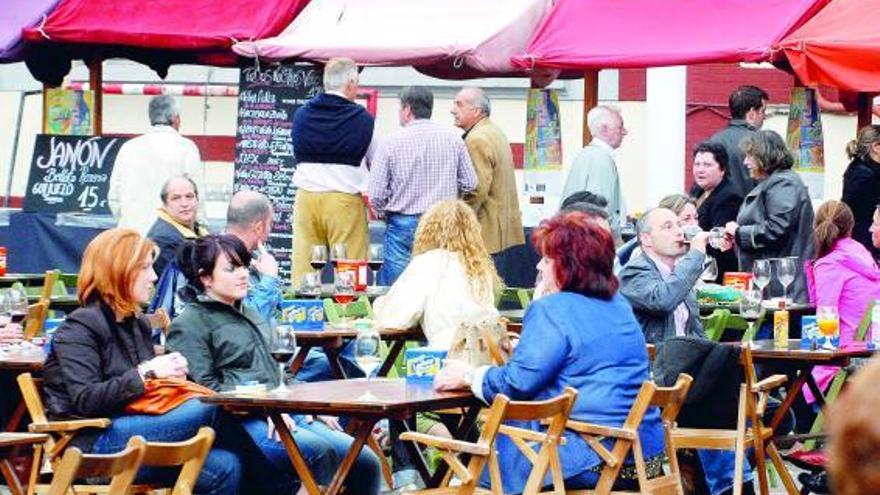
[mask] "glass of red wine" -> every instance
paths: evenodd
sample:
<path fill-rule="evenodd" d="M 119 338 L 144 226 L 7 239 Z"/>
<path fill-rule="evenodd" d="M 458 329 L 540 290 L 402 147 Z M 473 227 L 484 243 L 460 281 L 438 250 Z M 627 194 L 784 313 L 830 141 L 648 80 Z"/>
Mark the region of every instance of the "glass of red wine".
<path fill-rule="evenodd" d="M 380 244 L 370 244 L 369 249 L 368 266 L 372 272 L 373 278 L 373 287 L 378 287 L 377 276 L 378 271 L 384 262 L 384 245 Z"/>
<path fill-rule="evenodd" d="M 9 313 L 12 323 L 22 323 L 27 316 L 28 308 L 28 302 L 27 295 L 23 288 L 12 286 L 7 293 L 7 297 L 9 304 Z"/>
<path fill-rule="evenodd" d="M 315 245 L 312 247 L 311 258 L 310 263 L 312 268 L 316 271 L 320 281 L 320 276 L 321 272 L 326 264 L 328 260 L 328 256 L 327 247 L 324 245 Z"/>
<path fill-rule="evenodd" d="M 277 325 L 274 330 L 270 352 L 273 359 L 278 363 L 279 369 L 279 385 L 271 391 L 274 393 L 283 393 L 287 391 L 286 376 L 285 370 L 286 366 L 294 356 L 296 349 L 296 339 L 292 328 L 288 325 Z"/>
<path fill-rule="evenodd" d="M 334 298 L 335 302 L 341 305 L 341 323 L 343 327 L 348 326 L 348 304 L 354 300 L 355 296 L 355 284 L 354 271 L 349 270 L 337 271 L 335 282 Z"/>

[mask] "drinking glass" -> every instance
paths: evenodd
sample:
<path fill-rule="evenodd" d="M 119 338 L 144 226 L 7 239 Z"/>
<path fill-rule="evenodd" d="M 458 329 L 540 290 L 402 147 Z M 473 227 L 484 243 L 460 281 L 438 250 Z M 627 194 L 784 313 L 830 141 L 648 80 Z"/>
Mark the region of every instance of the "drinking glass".
<path fill-rule="evenodd" d="M 787 289 L 794 280 L 797 272 L 797 267 L 794 258 L 781 258 L 777 260 L 777 278 L 783 287 L 783 300 L 787 302 Z"/>
<path fill-rule="evenodd" d="M 384 245 L 380 244 L 371 244 L 369 247 L 369 255 L 367 263 L 372 272 L 373 278 L 373 287 L 378 287 L 377 276 L 378 271 L 384 262 Z"/>
<path fill-rule="evenodd" d="M 819 306 L 816 313 L 819 336 L 822 342 L 822 348 L 827 349 L 836 349 L 839 342 L 839 315 L 836 307 L 830 306 Z"/>
<path fill-rule="evenodd" d="M 754 334 L 754 326 L 756 322 L 761 316 L 762 309 L 761 305 L 762 297 L 762 292 L 752 289 L 745 290 L 740 300 L 740 316 L 747 321 L 748 325 L 747 335 L 750 339 Z"/>
<path fill-rule="evenodd" d="M 19 287 L 10 287 L 7 292 L 7 297 L 10 309 L 9 313 L 12 323 L 21 323 L 26 318 L 28 310 L 28 300 L 27 295 L 23 288 Z"/>
<path fill-rule="evenodd" d="M 368 387 L 370 382 L 370 378 L 375 370 L 381 365 L 381 339 L 378 331 L 371 326 L 359 329 L 355 343 L 354 355 L 356 363 L 365 373 Z M 368 390 L 358 398 L 361 400 L 376 400 L 375 396 Z"/>
<path fill-rule="evenodd" d="M 296 349 L 296 340 L 295 335 L 292 329 L 289 325 L 277 325 L 273 333 L 272 343 L 270 353 L 273 359 L 278 363 L 279 369 L 279 385 L 271 392 L 278 393 L 282 393 L 287 391 L 285 367 L 290 360 L 294 356 Z"/>
<path fill-rule="evenodd" d="M 714 282 L 718 277 L 718 271 L 719 271 L 716 259 L 713 257 L 707 257 L 704 265 L 704 269 L 700 276 L 701 280 L 707 283 Z"/>
<path fill-rule="evenodd" d="M 306 299 L 317 299 L 321 297 L 322 286 L 320 276 L 320 271 L 310 272 L 304 274 L 302 278 L 302 283 L 300 287 L 299 294 L 302 297 Z"/>
<path fill-rule="evenodd" d="M 760 290 L 762 299 L 763 299 L 764 289 L 769 283 L 771 278 L 771 266 L 769 260 L 755 260 L 752 271 L 753 273 L 753 282 Z"/>
<path fill-rule="evenodd" d="M 354 272 L 349 270 L 345 270 L 337 273 L 334 286 L 334 293 L 333 297 L 336 303 L 340 304 L 342 307 L 341 323 L 343 327 L 348 327 L 348 304 L 354 300 L 355 294 L 355 287 Z"/>
<path fill-rule="evenodd" d="M 7 325 L 11 322 L 11 312 L 12 310 L 10 301 L 8 295 L 8 291 L 2 291 L 0 294 L 0 327 L 3 327 Z"/>
<path fill-rule="evenodd" d="M 320 274 L 322 270 L 327 263 L 328 259 L 327 247 L 324 245 L 313 245 L 311 253 L 311 259 L 310 263 L 312 268 L 318 273 L 320 281 Z"/>
<path fill-rule="evenodd" d="M 713 227 L 709 232 L 709 244 L 712 248 L 720 250 L 723 246 L 723 242 L 725 234 L 725 231 L 723 227 Z"/>
<path fill-rule="evenodd" d="M 331 260 L 335 263 L 337 263 L 341 260 L 345 260 L 348 259 L 346 245 L 342 243 L 337 243 L 332 246 Z"/>

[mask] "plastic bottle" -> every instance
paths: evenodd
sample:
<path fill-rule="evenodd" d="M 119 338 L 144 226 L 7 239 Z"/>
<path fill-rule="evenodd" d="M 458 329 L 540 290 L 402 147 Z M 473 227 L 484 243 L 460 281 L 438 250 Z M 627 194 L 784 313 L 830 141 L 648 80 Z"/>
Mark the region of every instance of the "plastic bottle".
<path fill-rule="evenodd" d="M 874 349 L 880 349 L 880 300 L 875 300 L 873 306 L 871 315 L 871 342 L 873 345 Z"/>
<path fill-rule="evenodd" d="M 786 308 L 784 301 L 782 301 L 780 305 L 780 309 L 774 312 L 774 323 L 773 327 L 774 333 L 774 347 L 778 349 L 788 349 L 789 321 L 789 313 Z"/>
<path fill-rule="evenodd" d="M 0 246 L 0 276 L 5 276 L 7 272 L 7 250 L 5 246 Z"/>

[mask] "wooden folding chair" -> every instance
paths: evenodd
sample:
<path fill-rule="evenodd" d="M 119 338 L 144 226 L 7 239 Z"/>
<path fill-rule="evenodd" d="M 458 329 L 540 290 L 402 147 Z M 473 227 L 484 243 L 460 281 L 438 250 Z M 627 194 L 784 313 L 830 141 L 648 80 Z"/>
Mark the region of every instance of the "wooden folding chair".
<path fill-rule="evenodd" d="M 146 443 L 146 448 L 143 460 L 143 466 L 162 467 L 182 466 L 181 470 L 176 481 L 168 495 L 192 495 L 198 477 L 204 464 L 215 438 L 215 431 L 209 427 L 201 427 L 195 436 L 186 441 L 169 443 L 150 442 Z"/>
<path fill-rule="evenodd" d="M 772 442 L 773 430 L 763 424 L 763 418 L 770 392 L 780 387 L 788 378 L 784 375 L 773 375 L 757 382 L 751 348 L 746 342 L 742 347 L 741 357 L 743 364 L 745 381 L 740 388 L 737 410 L 737 425 L 735 430 L 719 429 L 677 428 L 671 433 L 675 449 L 706 449 L 733 450 L 735 454 L 734 482 L 733 495 L 742 495 L 743 469 L 747 449 L 754 448 L 760 489 L 762 494 L 769 495 L 766 460 L 768 456 L 776 469 L 789 495 L 798 495 L 798 491 L 776 447 Z"/>
<path fill-rule="evenodd" d="M 24 339 L 28 340 L 42 333 L 48 315 L 49 307 L 49 301 L 42 301 L 28 305 L 28 312 L 24 324 L 25 326 L 23 334 Z"/>
<path fill-rule="evenodd" d="M 171 323 L 171 320 L 165 308 L 158 308 L 156 312 L 145 315 L 147 319 L 151 329 L 160 329 L 163 334 L 167 334 L 169 328 Z"/>
<path fill-rule="evenodd" d="M 73 484 L 76 479 L 90 477 L 112 477 L 106 492 L 115 495 L 126 495 L 132 492 L 132 487 L 134 479 L 145 455 L 146 444 L 141 437 L 134 437 L 129 441 L 126 449 L 116 454 L 104 455 L 83 454 L 79 449 L 74 447 L 67 449 L 57 468 L 49 489 L 49 495 L 65 495 L 73 488 Z M 73 493 L 78 493 L 74 488 Z"/>
<path fill-rule="evenodd" d="M 681 373 L 673 387 L 659 387 L 649 380 L 643 383 L 622 427 L 616 428 L 570 420 L 566 427 L 579 433 L 604 462 L 596 488 L 592 490 L 568 490 L 569 495 L 638 493 L 644 495 L 683 495 L 678 463 L 674 453 L 676 448 L 672 435 L 675 428 L 675 422 L 693 379 L 688 375 Z M 666 451 L 669 457 L 669 473 L 649 479 L 646 464 L 638 434 L 638 430 L 650 406 L 660 407 L 664 430 Z M 630 453 L 632 454 L 638 482 L 638 489 L 634 491 L 611 491 Z M 610 451 L 600 442 L 606 438 L 614 441 Z"/>

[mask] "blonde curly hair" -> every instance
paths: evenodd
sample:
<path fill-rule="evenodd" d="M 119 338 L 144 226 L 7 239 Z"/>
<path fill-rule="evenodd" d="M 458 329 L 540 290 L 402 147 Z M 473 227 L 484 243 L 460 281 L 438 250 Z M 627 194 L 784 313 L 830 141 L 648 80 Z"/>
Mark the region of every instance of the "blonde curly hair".
<path fill-rule="evenodd" d="M 501 289 L 502 284 L 494 265 L 485 247 L 477 218 L 472 209 L 464 202 L 458 199 L 441 201 L 435 204 L 422 216 L 416 231 L 413 246 L 413 257 L 438 248 L 458 253 L 470 282 L 470 289 L 473 296 L 493 295 Z"/>

